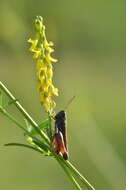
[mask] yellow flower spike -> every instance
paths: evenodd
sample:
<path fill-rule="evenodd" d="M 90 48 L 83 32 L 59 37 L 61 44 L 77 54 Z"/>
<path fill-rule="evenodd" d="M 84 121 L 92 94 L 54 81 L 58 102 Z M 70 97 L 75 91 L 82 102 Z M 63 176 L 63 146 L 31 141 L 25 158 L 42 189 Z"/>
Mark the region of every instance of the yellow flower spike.
<path fill-rule="evenodd" d="M 54 100 L 53 99 L 54 96 L 58 96 L 58 89 L 53 86 L 53 67 L 52 62 L 57 62 L 57 60 L 51 57 L 51 53 L 55 50 L 51 47 L 53 46 L 53 42 L 50 41 L 50 42 L 47 41 L 45 31 L 45 27 L 43 23 L 43 18 L 39 16 L 37 16 L 35 22 L 36 33 L 35 37 L 36 36 L 34 40 L 30 39 L 29 38 L 28 42 L 31 43 L 30 51 L 33 52 L 33 56 L 36 60 L 36 70 L 37 70 L 36 74 L 38 79 L 38 90 L 40 94 L 40 101 L 41 103 L 44 107 L 46 112 L 49 112 L 51 115 L 54 111 L 52 110 L 55 108 L 56 104 Z"/>

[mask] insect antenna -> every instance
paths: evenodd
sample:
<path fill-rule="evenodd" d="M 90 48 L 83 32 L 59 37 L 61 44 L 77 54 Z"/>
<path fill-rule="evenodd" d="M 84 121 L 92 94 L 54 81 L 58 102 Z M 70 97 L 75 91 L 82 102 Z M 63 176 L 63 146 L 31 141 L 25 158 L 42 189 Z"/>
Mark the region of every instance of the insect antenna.
<path fill-rule="evenodd" d="M 73 96 L 68 102 L 64 108 L 65 112 L 67 110 L 69 106 L 73 101 L 75 98 L 75 96 Z"/>

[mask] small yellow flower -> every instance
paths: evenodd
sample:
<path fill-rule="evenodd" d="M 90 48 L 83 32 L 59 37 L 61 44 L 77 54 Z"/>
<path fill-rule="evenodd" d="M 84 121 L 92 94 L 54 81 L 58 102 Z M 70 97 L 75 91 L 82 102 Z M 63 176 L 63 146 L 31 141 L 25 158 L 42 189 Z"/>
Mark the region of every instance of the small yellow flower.
<path fill-rule="evenodd" d="M 35 25 L 37 32 L 36 31 L 36 36 L 34 40 L 30 39 L 29 38 L 28 42 L 31 43 L 30 51 L 33 52 L 33 58 L 36 59 L 36 68 L 37 72 L 36 73 L 38 80 L 38 88 L 40 95 L 40 101 L 44 106 L 45 110 L 51 114 L 52 114 L 54 107 L 55 109 L 56 104 L 54 100 L 53 99 L 54 96 L 58 96 L 58 89 L 54 87 L 53 82 L 53 67 L 52 62 L 57 62 L 57 59 L 52 58 L 51 55 L 51 53 L 55 50 L 51 47 L 53 46 L 53 42 L 48 42 L 46 38 L 45 31 L 45 26 L 43 25 L 43 21 L 42 17 L 38 16 L 35 21 Z"/>

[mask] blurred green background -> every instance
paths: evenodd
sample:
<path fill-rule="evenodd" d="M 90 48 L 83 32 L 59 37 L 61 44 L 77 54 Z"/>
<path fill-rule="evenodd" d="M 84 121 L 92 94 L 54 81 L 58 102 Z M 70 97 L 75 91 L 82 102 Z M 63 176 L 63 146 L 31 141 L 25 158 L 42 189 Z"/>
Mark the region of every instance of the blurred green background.
<path fill-rule="evenodd" d="M 55 44 L 55 50 L 54 57 L 58 58 L 59 62 L 55 64 L 55 86 L 60 89 L 60 96 L 56 99 L 57 105 L 56 111 L 60 111 L 72 96 L 76 96 L 75 100 L 70 107 L 67 113 L 68 117 L 68 130 L 69 144 L 70 160 L 88 179 L 94 186 L 98 190 L 126 190 L 126 127 L 126 57 L 125 53 L 126 49 L 126 1 L 123 0 L 119 1 L 115 0 L 105 1 L 95 0 L 97 1 L 80 0 L 76 1 L 68 0 L 61 1 L 55 0 L 51 1 L 47 0 L 17 0 L 0 0 L 0 80 L 8 87 L 21 103 L 37 122 L 41 122 L 46 116 L 39 102 L 38 94 L 36 89 L 37 83 L 35 72 L 35 65 L 30 52 L 28 50 L 29 45 L 26 40 L 33 35 L 34 29 L 33 22 L 36 15 L 43 16 L 47 34 L 47 39 L 52 40 Z M 21 148 L 7 148 L 2 145 L 9 142 L 25 142 L 21 130 L 8 121 L 0 114 L 0 178 L 0 183 L 1 189 L 8 190 L 32 190 L 36 189 L 49 190 L 57 189 L 64 190 L 72 190 L 72 186 L 55 160 L 46 157 L 42 157 L 38 154 L 29 150 Z"/>

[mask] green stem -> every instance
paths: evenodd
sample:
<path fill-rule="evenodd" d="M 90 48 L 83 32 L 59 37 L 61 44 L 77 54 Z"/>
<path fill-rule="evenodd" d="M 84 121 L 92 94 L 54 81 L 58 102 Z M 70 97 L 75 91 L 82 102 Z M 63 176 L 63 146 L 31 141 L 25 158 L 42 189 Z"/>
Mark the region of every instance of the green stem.
<path fill-rule="evenodd" d="M 80 186 L 73 176 L 72 176 L 70 171 L 69 173 L 69 171 L 65 166 L 62 161 L 57 157 L 59 156 L 55 156 L 56 159 L 62 168 L 65 172 L 68 177 L 73 184 L 76 189 L 78 190 L 82 190 Z"/>
<path fill-rule="evenodd" d="M 69 169 L 77 176 L 78 176 L 85 186 L 90 190 L 95 190 L 95 189 L 88 181 L 75 167 L 68 161 L 64 161 L 64 162 Z"/>
<path fill-rule="evenodd" d="M 0 87 L 5 93 L 14 103 L 14 104 L 23 115 L 28 121 L 35 129 L 40 135 L 41 137 L 45 139 L 45 140 L 49 145 L 49 140 L 47 136 L 44 132 L 39 129 L 38 125 L 26 111 L 21 105 L 19 102 L 11 93 L 4 85 L 0 80 Z"/>

